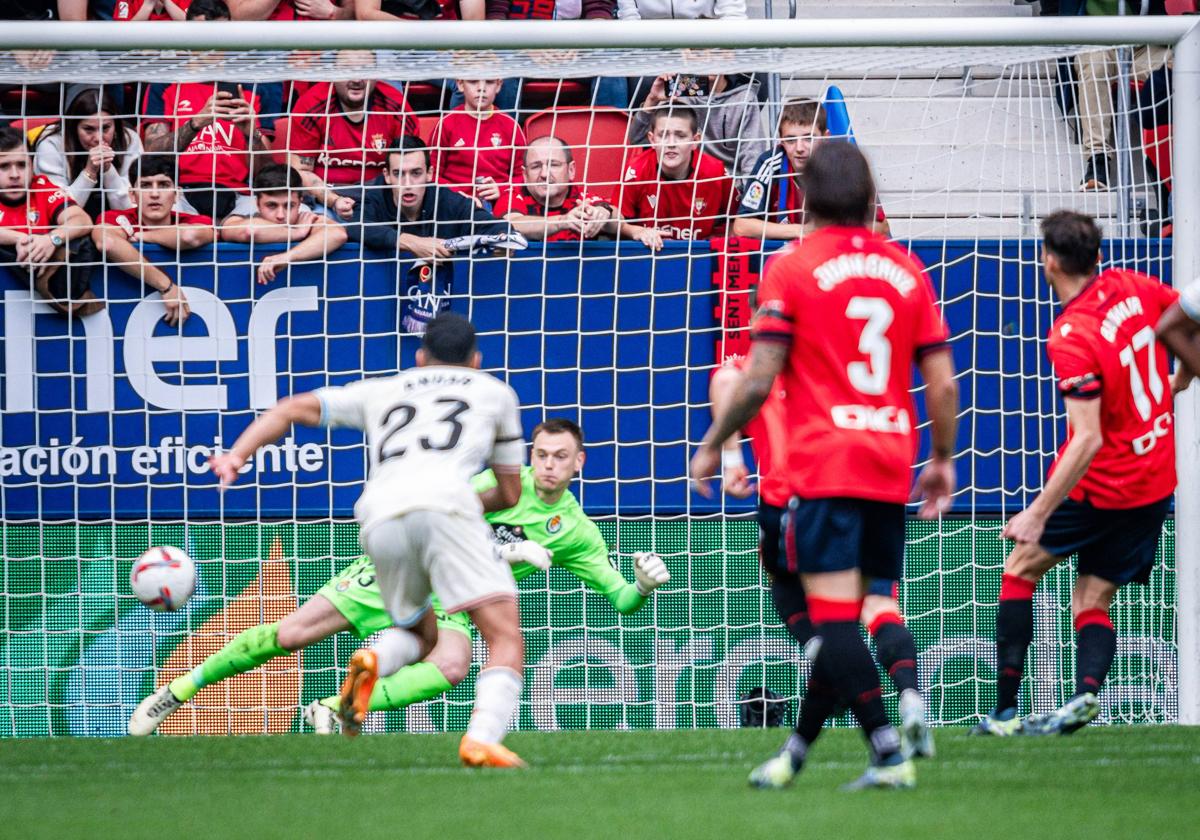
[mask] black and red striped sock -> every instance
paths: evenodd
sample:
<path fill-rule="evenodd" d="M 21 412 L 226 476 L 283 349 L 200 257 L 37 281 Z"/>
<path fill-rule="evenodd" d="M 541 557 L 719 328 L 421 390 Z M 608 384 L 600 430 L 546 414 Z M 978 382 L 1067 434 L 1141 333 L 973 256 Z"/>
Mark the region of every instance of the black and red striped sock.
<path fill-rule="evenodd" d="M 898 691 L 917 690 L 918 686 L 916 649 L 912 634 L 905 625 L 903 619 L 897 612 L 889 611 L 877 615 L 868 627 L 869 632 L 875 640 L 877 653 L 880 663 L 888 673 Z"/>
<path fill-rule="evenodd" d="M 1098 694 L 1114 659 L 1116 647 L 1116 637 L 1114 628 L 1107 611 L 1099 609 L 1084 610 L 1075 617 L 1074 624 L 1077 636 L 1077 663 L 1076 694 L 1090 693 Z"/>
<path fill-rule="evenodd" d="M 816 633 L 822 640 L 813 668 L 827 676 L 837 699 L 852 710 L 864 733 L 876 759 L 887 759 L 899 750 L 899 736 L 889 720 L 883 703 L 878 671 L 859 630 L 860 601 L 839 601 L 809 597 L 809 609 Z"/>
<path fill-rule="evenodd" d="M 1016 707 L 1018 694 L 1028 648 L 1033 639 L 1033 610 L 1032 599 L 1037 583 L 1014 575 L 1003 574 L 996 626 L 997 692 L 996 710 L 1001 711 Z"/>
<path fill-rule="evenodd" d="M 813 662 L 804 697 L 801 702 L 795 730 L 807 745 L 811 745 L 820 735 L 825 722 L 838 711 L 837 696 L 829 679 L 817 665 Z"/>

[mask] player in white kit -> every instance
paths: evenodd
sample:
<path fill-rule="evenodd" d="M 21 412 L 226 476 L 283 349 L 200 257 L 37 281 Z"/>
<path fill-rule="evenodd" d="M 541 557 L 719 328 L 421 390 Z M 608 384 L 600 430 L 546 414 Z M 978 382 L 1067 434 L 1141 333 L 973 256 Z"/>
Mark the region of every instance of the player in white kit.
<path fill-rule="evenodd" d="M 496 558 L 482 512 L 510 508 L 520 500 L 524 445 L 517 397 L 510 387 L 479 369 L 480 359 L 471 322 L 451 312 L 431 320 L 416 356 L 417 367 L 394 376 L 375 378 L 285 398 L 254 421 L 239 437 L 230 452 L 213 457 L 209 463 L 223 485 L 234 482 L 241 467 L 258 448 L 284 435 L 293 424 L 362 429 L 367 437 L 370 473 L 355 508 L 363 550 L 374 560 L 380 588 L 395 626 L 382 632 L 374 645 L 353 655 L 342 691 L 341 713 L 361 725 L 374 682 L 425 656 L 436 641 L 436 626 L 429 599 L 434 593 L 447 613 L 467 611 L 487 644 L 488 659 L 476 682 L 476 701 L 469 727 L 460 745 L 460 759 L 469 766 L 521 767 L 521 759 L 501 745 L 522 690 L 523 649 L 514 581 L 508 564 Z M 486 463 L 498 479 L 497 487 L 478 495 L 469 480 Z"/>

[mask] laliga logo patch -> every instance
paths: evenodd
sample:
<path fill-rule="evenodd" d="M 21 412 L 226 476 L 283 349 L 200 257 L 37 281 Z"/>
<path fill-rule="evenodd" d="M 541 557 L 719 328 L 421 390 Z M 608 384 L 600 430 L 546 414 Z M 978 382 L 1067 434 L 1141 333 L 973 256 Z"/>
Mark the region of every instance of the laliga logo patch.
<path fill-rule="evenodd" d="M 418 281 L 423 284 L 430 282 L 433 274 L 433 270 L 431 264 L 422 264 L 419 269 L 418 274 Z"/>
<path fill-rule="evenodd" d="M 372 134 L 371 143 L 374 150 L 381 151 L 386 147 L 386 137 L 382 134 Z"/>
<path fill-rule="evenodd" d="M 636 176 L 636 169 L 633 167 L 628 167 L 626 171 L 624 178 L 624 180 L 633 180 Z"/>
<path fill-rule="evenodd" d="M 350 581 L 342 579 L 338 581 L 334 589 L 338 592 L 343 592 L 347 591 L 350 587 Z"/>
<path fill-rule="evenodd" d="M 748 189 L 744 202 L 747 207 L 753 209 L 760 209 L 765 193 L 763 186 L 760 181 L 754 181 Z"/>
<path fill-rule="evenodd" d="M 556 534 L 561 531 L 562 525 L 562 520 L 560 515 L 556 515 L 547 520 L 545 528 L 548 534 Z"/>
<path fill-rule="evenodd" d="M 1063 325 L 1060 329 L 1060 333 L 1063 338 L 1068 336 L 1072 329 L 1072 325 L 1068 323 Z"/>

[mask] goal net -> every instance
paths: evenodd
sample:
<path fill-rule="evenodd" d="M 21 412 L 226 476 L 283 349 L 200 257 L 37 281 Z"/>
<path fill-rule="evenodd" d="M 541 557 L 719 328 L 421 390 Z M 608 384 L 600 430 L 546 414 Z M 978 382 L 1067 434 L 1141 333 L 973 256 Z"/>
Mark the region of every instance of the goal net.
<path fill-rule="evenodd" d="M 960 46 L 764 46 L 714 47 L 711 35 L 693 47 L 583 47 L 566 37 L 556 49 L 386 49 L 397 29 L 360 29 L 355 51 L 323 45 L 337 26 L 301 25 L 314 38 L 286 49 L 216 48 L 232 30 L 220 24 L 163 24 L 165 49 L 112 48 L 97 27 L 91 48 L 0 52 L 2 109 L 30 139 L 31 162 L 96 216 L 131 202 L 112 173 L 158 148 L 177 148 L 176 179 L 194 212 L 226 213 L 264 162 L 293 163 L 363 207 L 377 177 L 396 138 L 386 127 L 403 101 L 445 180 L 495 209 L 488 183 L 500 160 L 526 203 L 528 248 L 457 254 L 423 275 L 411 256 L 350 241 L 256 283 L 263 259 L 301 244 L 314 227 L 302 220 L 277 244 L 230 242 L 176 249 L 142 242 L 142 253 L 184 289 L 193 313 L 181 328 L 168 325 L 153 285 L 99 255 L 67 253 L 71 271 L 88 262 L 102 312 L 67 320 L 31 289 L 29 266 L 3 256 L 0 584 L 0 736 L 121 734 L 135 703 L 251 626 L 281 620 L 360 554 L 352 512 L 367 460 L 358 436 L 300 428 L 263 452 L 234 488 L 218 494 L 204 461 L 279 397 L 411 366 L 421 312 L 445 302 L 477 324 L 485 366 L 517 389 L 526 433 L 547 416 L 578 420 L 587 437 L 587 462 L 573 489 L 611 548 L 610 560 L 630 582 L 634 551 L 659 552 L 672 581 L 627 616 L 560 567 L 520 582 L 528 670 L 518 726 L 535 729 L 736 727 L 742 694 L 762 686 L 781 696 L 792 716 L 809 667 L 775 614 L 758 564 L 752 504 L 696 497 L 686 480 L 688 458 L 709 424 L 708 380 L 715 365 L 748 349 L 749 296 L 767 257 L 803 224 L 778 121 L 802 100 L 817 102 L 828 135 L 853 138 L 869 156 L 879 186 L 880 224 L 926 264 L 950 326 L 961 394 L 955 510 L 939 522 L 910 521 L 901 604 L 918 645 L 920 679 L 935 723 L 967 724 L 989 709 L 994 697 L 993 625 L 1004 556 L 1000 525 L 1038 492 L 1066 425 L 1043 344 L 1058 309 L 1039 270 L 1038 220 L 1059 207 L 1093 213 L 1104 227 L 1103 261 L 1172 280 L 1172 243 L 1182 235 L 1175 209 L 1170 143 L 1176 82 L 1163 44 L 995 46 L 966 20 Z M 1167 723 L 1180 718 L 1174 520 L 1168 522 L 1150 585 L 1122 590 L 1113 611 L 1119 650 L 1102 698 L 1104 722 Z M 300 731 L 302 705 L 335 692 L 358 638 L 343 633 L 204 690 L 162 726 L 171 734 Z M 569 147 L 585 206 L 618 209 L 664 239 L 556 236 L 537 200 L 551 187 L 522 169 L 528 143 L 550 135 Z M 1073 692 L 1072 567 L 1062 565 L 1041 584 L 1021 711 L 1048 711 Z M 632 198 L 660 97 L 683 96 L 698 118 L 699 157 L 685 170 L 683 212 L 670 222 L 661 184 Z M 139 605 L 128 588 L 130 564 L 148 546 L 183 547 L 199 566 L 198 591 L 183 610 L 158 615 Z M 482 651 L 477 640 L 472 674 L 443 698 L 372 716 L 372 730 L 422 732 L 465 728 Z M 495 118 L 473 138 L 438 123 L 458 105 L 453 79 L 502 79 Z M 100 84 L 105 94 L 89 106 L 126 139 L 94 189 L 78 96 Z M 219 118 L 198 142 L 179 131 L 220 90 L 253 105 L 261 139 Z M 360 147 L 338 150 L 339 119 L 358 126 L 351 88 L 369 81 Z M 343 224 L 334 196 L 305 187 L 313 212 Z M 822 133 L 811 121 L 782 125 L 790 149 Z M 225 157 L 198 181 L 203 155 Z"/>

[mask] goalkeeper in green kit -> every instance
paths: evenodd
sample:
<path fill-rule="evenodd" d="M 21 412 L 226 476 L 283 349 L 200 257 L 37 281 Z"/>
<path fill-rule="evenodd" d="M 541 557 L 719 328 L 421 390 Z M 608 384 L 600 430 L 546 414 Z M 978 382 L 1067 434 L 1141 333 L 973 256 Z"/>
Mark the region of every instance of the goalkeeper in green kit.
<path fill-rule="evenodd" d="M 516 507 L 485 514 L 497 540 L 496 556 L 512 564 L 513 575 L 519 580 L 553 564 L 566 569 L 609 600 L 617 611 L 626 615 L 642 607 L 652 591 L 670 580 L 666 565 L 655 553 L 634 554 L 635 583 L 629 583 L 608 561 L 608 548 L 594 522 L 587 518 L 568 486 L 585 462 L 582 431 L 573 421 L 554 417 L 538 425 L 533 431 L 531 465 L 522 469 L 522 496 Z M 147 735 L 202 688 L 347 630 L 363 638 L 391 626 L 369 557 L 361 557 L 332 579 L 301 607 L 277 623 L 248 628 L 190 672 L 159 688 L 139 704 L 128 724 L 129 735 Z M 401 708 L 438 696 L 466 678 L 471 662 L 471 627 L 466 614 L 444 614 L 434 600 L 439 633 L 435 647 L 425 659 L 376 682 L 372 694 L 342 711 L 338 696 L 311 703 L 304 710 L 305 721 L 318 733 L 331 734 L 340 715 L 344 733 L 351 735 L 358 733 L 367 711 Z M 490 470 L 474 478 L 475 489 L 482 493 L 496 483 Z"/>

